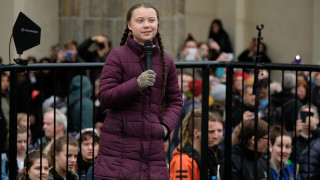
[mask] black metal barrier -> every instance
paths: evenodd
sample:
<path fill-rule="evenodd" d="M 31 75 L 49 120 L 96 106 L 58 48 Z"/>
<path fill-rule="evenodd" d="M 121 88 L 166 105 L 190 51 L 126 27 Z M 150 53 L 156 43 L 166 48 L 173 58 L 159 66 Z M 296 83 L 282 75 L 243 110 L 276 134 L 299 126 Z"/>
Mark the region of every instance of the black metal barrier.
<path fill-rule="evenodd" d="M 245 69 L 263 69 L 269 72 L 269 81 L 273 71 L 281 71 L 282 75 L 281 79 L 283 80 L 283 71 L 293 71 L 296 75 L 301 71 L 308 71 L 310 75 L 309 88 L 309 101 L 311 98 L 311 72 L 316 72 L 320 71 L 320 66 L 312 65 L 279 64 L 257 64 L 256 66 L 252 63 L 225 62 L 209 61 L 205 61 L 201 62 L 176 62 L 177 70 L 182 72 L 186 69 L 191 69 L 194 74 L 196 70 L 201 71 L 202 81 L 202 113 L 202 123 L 201 131 L 202 135 L 201 142 L 201 156 L 200 179 L 208 179 L 208 119 L 209 105 L 209 75 L 213 68 L 223 67 L 226 72 L 226 99 L 225 114 L 224 153 L 223 175 L 224 179 L 232 179 L 232 143 L 231 139 L 232 135 L 232 127 L 233 113 L 232 109 L 233 99 L 232 95 L 233 91 L 233 80 L 235 69 L 240 69 L 241 73 Z M 8 159 L 10 159 L 9 164 L 9 179 L 16 179 L 17 173 L 16 175 L 17 163 L 16 159 L 17 149 L 17 108 L 18 104 L 17 93 L 17 79 L 19 72 L 26 72 L 35 71 L 50 70 L 57 73 L 60 70 L 64 70 L 73 71 L 78 70 L 83 72 L 96 70 L 100 71 L 103 67 L 103 63 L 67 63 L 53 64 L 30 64 L 26 66 L 16 65 L 0 65 L 0 72 L 10 72 L 10 115 L 9 138 L 9 148 Z M 258 171 L 256 162 L 255 161 L 254 175 L 255 179 L 258 179 L 256 171 Z M 308 154 L 308 163 L 310 163 L 310 140 L 308 144 L 309 149 Z M 255 121 L 258 122 L 258 115 L 256 110 L 255 113 Z M 54 87 L 59 79 L 55 78 Z M 295 96 L 295 104 L 296 106 L 297 96 Z M 270 103 L 270 90 L 268 95 Z M 56 107 L 56 101 L 54 101 L 54 107 Z M 95 86 L 93 84 L 93 92 Z M 256 124 L 255 130 L 257 130 L 257 126 Z M 258 150 L 256 146 L 254 150 Z M 1 168 L 3 162 L 1 160 Z M 67 134 L 70 132 L 67 129 Z M 30 99 L 26 102 L 29 103 Z"/>

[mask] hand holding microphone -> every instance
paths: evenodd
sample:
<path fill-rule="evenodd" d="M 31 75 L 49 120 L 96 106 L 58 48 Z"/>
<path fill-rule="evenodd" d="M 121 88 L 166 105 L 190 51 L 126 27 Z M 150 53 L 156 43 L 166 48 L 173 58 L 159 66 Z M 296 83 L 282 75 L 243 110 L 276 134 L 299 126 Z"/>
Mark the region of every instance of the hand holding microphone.
<path fill-rule="evenodd" d="M 156 76 L 156 73 L 152 70 L 146 70 L 148 71 L 144 71 L 137 79 L 137 82 L 140 89 L 143 90 L 154 85 L 155 80 Z"/>

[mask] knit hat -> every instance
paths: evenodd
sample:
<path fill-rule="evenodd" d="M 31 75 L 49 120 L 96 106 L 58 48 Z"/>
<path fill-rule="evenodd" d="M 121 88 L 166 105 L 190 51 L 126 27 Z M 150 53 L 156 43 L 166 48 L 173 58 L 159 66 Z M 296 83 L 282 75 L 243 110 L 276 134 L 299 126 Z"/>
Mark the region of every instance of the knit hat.
<path fill-rule="evenodd" d="M 239 72 L 234 75 L 234 80 L 238 77 L 245 77 L 244 78 L 244 80 L 246 80 L 248 76 L 248 75 L 245 71 L 243 75 L 244 76 L 242 76 L 242 72 Z"/>
<path fill-rule="evenodd" d="M 218 84 L 214 86 L 211 89 L 210 93 L 213 99 L 217 102 L 221 102 L 225 101 L 226 97 L 226 85 L 224 84 Z"/>
<path fill-rule="evenodd" d="M 191 81 L 190 81 L 188 85 L 189 87 L 190 92 L 193 94 L 194 92 L 194 96 L 197 96 L 201 94 L 202 92 L 202 80 L 197 79 L 193 81 Z M 194 81 L 194 89 L 193 87 L 193 83 Z"/>

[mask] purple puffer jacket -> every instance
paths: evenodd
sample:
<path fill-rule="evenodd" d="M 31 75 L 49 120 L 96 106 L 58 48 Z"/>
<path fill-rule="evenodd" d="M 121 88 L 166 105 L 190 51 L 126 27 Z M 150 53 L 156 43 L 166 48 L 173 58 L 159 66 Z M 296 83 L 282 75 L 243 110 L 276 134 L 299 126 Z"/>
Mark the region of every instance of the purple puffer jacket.
<path fill-rule="evenodd" d="M 137 78 L 145 69 L 145 56 L 143 46 L 134 41 L 132 37 L 128 37 L 128 41 L 126 45 L 117 48 L 111 51 L 105 63 L 101 76 L 99 92 L 99 99 L 103 107 L 110 110 L 104 122 L 101 135 L 100 146 L 95 168 L 95 177 L 104 179 L 147 180 L 162 180 L 169 179 L 169 175 L 165 157 L 164 145 L 163 140 L 164 136 L 164 132 L 161 125 L 165 125 L 170 132 L 173 130 L 180 116 L 182 103 L 177 77 L 175 65 L 171 57 L 165 52 L 167 67 L 166 105 L 163 117 L 159 117 L 163 100 L 162 92 L 163 82 L 163 77 L 162 64 L 157 42 L 153 42 L 157 47 L 153 49 L 152 68 L 156 74 L 156 80 L 154 86 L 143 91 L 140 90 L 137 83 Z"/>

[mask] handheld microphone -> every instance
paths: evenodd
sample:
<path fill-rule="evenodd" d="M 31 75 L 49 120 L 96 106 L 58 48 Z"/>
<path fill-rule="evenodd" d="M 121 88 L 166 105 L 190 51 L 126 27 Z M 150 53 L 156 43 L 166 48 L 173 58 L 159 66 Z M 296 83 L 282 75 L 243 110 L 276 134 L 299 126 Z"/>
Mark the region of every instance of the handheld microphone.
<path fill-rule="evenodd" d="M 152 68 L 152 49 L 153 45 L 151 40 L 146 40 L 144 44 L 144 47 L 146 59 L 146 70 L 151 70 Z"/>

